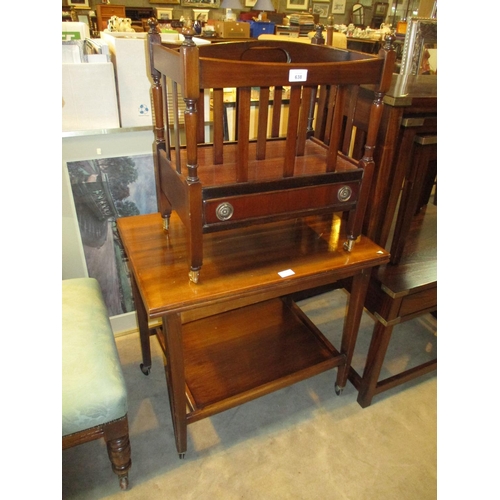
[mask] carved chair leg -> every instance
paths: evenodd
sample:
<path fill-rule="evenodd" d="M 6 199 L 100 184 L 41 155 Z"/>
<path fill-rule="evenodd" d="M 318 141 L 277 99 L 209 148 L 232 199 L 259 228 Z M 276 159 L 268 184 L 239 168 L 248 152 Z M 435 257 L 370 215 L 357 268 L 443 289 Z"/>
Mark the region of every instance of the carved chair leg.
<path fill-rule="evenodd" d="M 131 450 L 128 432 L 128 421 L 126 416 L 125 418 L 113 423 L 110 427 L 105 430 L 104 437 L 107 447 L 108 455 L 112 465 L 112 469 L 119 479 L 120 488 L 124 490 L 128 488 L 128 472 L 131 467 Z"/>
<path fill-rule="evenodd" d="M 131 452 L 129 439 L 128 435 L 107 442 L 108 455 L 112 464 L 112 469 L 114 473 L 118 475 L 120 487 L 123 491 L 128 488 L 128 471 L 131 465 L 131 457 L 130 459 Z"/>

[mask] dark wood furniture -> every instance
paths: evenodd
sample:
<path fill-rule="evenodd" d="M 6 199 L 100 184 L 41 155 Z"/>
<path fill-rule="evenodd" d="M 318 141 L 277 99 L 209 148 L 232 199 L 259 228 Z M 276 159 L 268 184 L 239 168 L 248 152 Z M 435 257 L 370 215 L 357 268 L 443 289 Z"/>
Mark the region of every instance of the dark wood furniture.
<path fill-rule="evenodd" d="M 402 147 L 398 160 L 406 159 L 406 169 L 396 222 L 390 251 L 392 264 L 398 264 L 403 254 L 408 238 L 412 221 L 415 215 L 428 203 L 437 173 L 437 134 L 434 126 L 431 133 L 423 133 L 421 129 L 417 135 L 411 132 L 404 134 L 403 140 L 407 139 L 407 135 L 411 136 L 413 143 L 406 148 Z"/>
<path fill-rule="evenodd" d="M 148 34 L 155 122 L 155 161 L 159 210 L 165 220 L 165 230 L 172 211 L 176 212 L 189 231 L 189 278 L 197 284 L 203 260 L 203 234 L 306 215 L 341 211 L 348 214 L 346 249 L 350 250 L 360 232 L 373 169 L 373 151 L 382 110 L 382 98 L 390 83 L 395 55 L 388 42 L 382 57 L 341 50 L 323 45 L 306 45 L 284 41 L 259 41 L 219 43 L 197 47 L 191 40 L 194 31 L 185 30 L 185 41 L 181 46 L 162 44 L 154 22 Z M 353 130 L 351 117 L 355 109 L 355 97 L 349 101 L 351 112 L 344 127 L 342 110 L 348 91 L 367 83 L 374 84 L 377 89 L 368 109 L 367 133 L 362 156 L 355 160 L 348 155 Z M 236 116 L 233 142 L 225 140 L 227 125 L 223 93 L 225 88 L 236 88 Z M 291 89 L 287 116 L 283 116 L 281 98 L 285 85 Z M 251 101 L 253 92 L 258 92 L 259 114 L 252 124 Z M 284 136 L 279 135 L 279 120 L 286 120 L 287 130 Z M 186 110 L 181 114 L 178 107 L 180 95 Z"/>
<path fill-rule="evenodd" d="M 390 88 L 384 97 L 384 107 L 378 134 L 376 149 L 374 153 L 375 163 L 374 177 L 363 229 L 365 234 L 382 246 L 386 246 L 391 228 L 395 217 L 397 205 L 408 163 L 407 154 L 412 147 L 414 137 L 418 134 L 428 134 L 437 131 L 437 77 L 428 75 L 411 76 L 393 75 Z M 366 108 L 374 97 L 374 86 L 364 86 L 361 90 L 359 99 Z M 367 130 L 367 112 L 359 112 L 355 117 L 355 125 L 361 130 Z"/>
<path fill-rule="evenodd" d="M 347 37 L 347 49 L 352 50 L 359 51 L 370 54 L 376 54 L 381 46 L 381 42 L 378 40 L 365 38 L 353 37 Z"/>
<path fill-rule="evenodd" d="M 111 464 L 113 472 L 118 476 L 120 488 L 125 491 L 129 486 L 128 473 L 131 467 L 131 451 L 129 437 L 128 418 L 125 414 L 123 418 L 100 425 L 62 437 L 62 450 L 66 449 L 95 440 L 103 438 L 106 444 L 108 454 Z"/>
<path fill-rule="evenodd" d="M 365 307 L 377 318 L 367 360 L 362 375 L 351 371 L 350 379 L 359 391 L 358 401 L 362 407 L 369 406 L 375 395 L 435 369 L 438 360 L 426 363 L 385 380 L 378 380 L 394 325 L 437 309 L 437 299 L 436 208 L 430 204 L 422 212 L 418 211 L 429 199 L 429 180 L 435 177 L 437 165 L 437 95 L 436 76 L 404 76 L 394 75 L 392 84 L 384 99 L 385 104 L 375 155 L 375 174 L 364 226 L 365 233 L 378 243 L 391 251 L 391 263 L 375 270 L 371 278 Z M 354 119 L 360 133 L 366 128 L 366 116 L 361 107 Z M 373 96 L 372 89 L 365 87 L 362 91 L 361 101 L 366 108 Z"/>
<path fill-rule="evenodd" d="M 122 5 L 102 4 L 96 4 L 97 18 L 98 31 L 104 31 L 107 27 L 109 21 L 111 17 L 116 16 L 122 18 L 126 18 L 126 7 Z"/>
<path fill-rule="evenodd" d="M 147 31 L 147 19 L 148 19 L 154 16 L 154 9 L 147 7 L 130 7 L 126 6 L 125 11 L 125 16 L 131 20 L 132 27 L 136 32 L 140 32 Z M 143 28 L 146 27 L 146 29 Z"/>
<path fill-rule="evenodd" d="M 351 366 L 349 379 L 358 390 L 358 403 L 363 407 L 369 406 L 374 396 L 437 369 L 437 359 L 431 360 L 403 371 L 388 378 L 379 380 L 381 371 L 394 326 L 400 323 L 437 310 L 437 239 L 436 235 L 437 209 L 433 204 L 429 204 L 422 212 L 413 217 L 406 239 L 405 250 L 397 265 L 387 264 L 375 270 L 370 281 L 365 307 L 377 318 L 363 372 L 360 376 Z"/>
<path fill-rule="evenodd" d="M 189 256 L 187 246 L 188 230 L 174 211 L 171 217 L 169 233 L 165 234 L 160 214 L 142 215 L 117 219 L 117 227 L 128 259 L 140 333 L 143 362 L 140 369 L 147 374 L 151 368 L 150 334 L 155 333 L 165 355 L 165 370 L 177 450 L 182 458 L 187 448 L 187 425 L 335 367 L 338 369 L 335 390 L 339 394 L 345 386 L 372 267 L 388 263 L 389 253 L 361 235 L 350 254 L 343 249 L 345 224 L 340 216 L 325 215 L 286 220 L 228 230 L 222 237 L 216 233 L 205 234 L 204 279 L 197 286 L 184 278 Z M 351 296 L 346 314 L 341 345 L 336 348 L 326 339 L 294 303 L 289 294 L 333 283 L 339 280 L 351 280 Z M 150 331 L 148 321 L 160 317 L 163 325 Z"/>

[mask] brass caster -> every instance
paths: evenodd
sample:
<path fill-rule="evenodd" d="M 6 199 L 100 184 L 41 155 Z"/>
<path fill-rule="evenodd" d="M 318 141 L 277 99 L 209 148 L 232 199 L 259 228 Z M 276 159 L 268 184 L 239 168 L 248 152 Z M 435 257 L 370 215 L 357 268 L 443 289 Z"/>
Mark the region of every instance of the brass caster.
<path fill-rule="evenodd" d="M 123 490 L 127 490 L 129 484 L 128 477 L 121 477 L 119 481 L 120 489 Z"/>
<path fill-rule="evenodd" d="M 344 389 L 342 386 L 342 388 L 336 384 L 335 385 L 335 390 L 336 394 L 340 396 L 342 393 Z"/>
<path fill-rule="evenodd" d="M 149 375 L 151 370 L 151 366 L 145 366 L 142 362 L 140 365 L 140 368 L 143 374 L 145 375 Z"/>
<path fill-rule="evenodd" d="M 179 453 L 179 459 L 181 459 L 181 460 L 185 458 L 185 453 Z"/>
<path fill-rule="evenodd" d="M 163 229 L 168 232 L 169 228 L 170 217 L 163 217 Z"/>
<path fill-rule="evenodd" d="M 195 271 L 191 270 L 189 273 L 189 277 L 190 281 L 196 284 L 198 283 L 199 279 L 200 271 Z"/>
<path fill-rule="evenodd" d="M 355 240 L 352 240 L 350 239 L 345 242 L 344 241 L 343 247 L 345 251 L 350 252 L 351 252 L 354 246 Z"/>

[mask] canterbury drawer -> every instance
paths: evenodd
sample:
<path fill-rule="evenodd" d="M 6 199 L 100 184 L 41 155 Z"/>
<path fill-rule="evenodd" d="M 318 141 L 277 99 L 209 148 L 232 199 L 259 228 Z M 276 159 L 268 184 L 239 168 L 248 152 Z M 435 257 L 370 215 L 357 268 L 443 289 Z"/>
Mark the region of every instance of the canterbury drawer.
<path fill-rule="evenodd" d="M 255 219 L 291 213 L 296 213 L 326 209 L 334 211 L 347 211 L 355 206 L 359 192 L 359 182 L 347 182 L 305 187 L 297 189 L 289 189 L 260 193 L 249 193 L 204 200 L 205 224 L 221 223 L 230 220 L 234 222 L 249 219 Z"/>

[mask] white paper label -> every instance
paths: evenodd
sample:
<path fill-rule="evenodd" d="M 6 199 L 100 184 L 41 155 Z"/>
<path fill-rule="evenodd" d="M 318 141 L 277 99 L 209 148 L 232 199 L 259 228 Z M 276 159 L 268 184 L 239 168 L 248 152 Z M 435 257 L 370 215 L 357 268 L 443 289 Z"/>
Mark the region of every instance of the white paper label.
<path fill-rule="evenodd" d="M 287 270 L 285 270 L 277 273 L 280 275 L 280 277 L 284 278 L 295 274 L 293 270 L 289 269 Z"/>
<path fill-rule="evenodd" d="M 304 69 L 293 69 L 289 70 L 289 82 L 303 82 L 307 81 L 307 74 L 308 70 Z"/>

